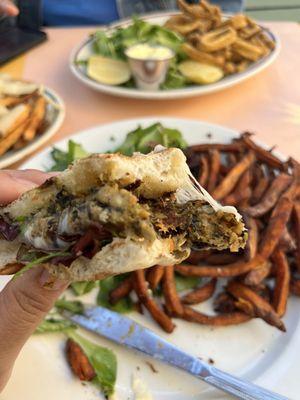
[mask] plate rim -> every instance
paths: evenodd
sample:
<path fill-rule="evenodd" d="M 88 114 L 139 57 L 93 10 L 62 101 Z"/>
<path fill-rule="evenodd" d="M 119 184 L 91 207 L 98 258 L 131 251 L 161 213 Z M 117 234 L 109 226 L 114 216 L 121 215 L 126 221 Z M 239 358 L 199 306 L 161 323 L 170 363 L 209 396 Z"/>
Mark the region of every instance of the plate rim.
<path fill-rule="evenodd" d="M 54 120 L 46 130 L 35 140 L 27 144 L 26 146 L 19 150 L 15 151 L 10 155 L 2 160 L 0 159 L 0 170 L 15 163 L 21 160 L 25 157 L 33 152 L 41 146 L 55 134 L 61 126 L 65 118 L 66 112 L 66 107 L 64 102 L 61 96 L 57 94 L 55 90 L 48 88 L 50 87 L 44 86 L 44 93 L 52 99 L 58 107 L 56 116 Z"/>
<path fill-rule="evenodd" d="M 92 37 L 87 37 L 71 50 L 69 58 L 69 67 L 72 73 L 76 78 L 87 86 L 99 92 L 112 95 L 126 98 L 130 98 L 154 100 L 167 100 L 181 98 L 200 96 L 217 92 L 236 85 L 254 76 L 268 67 L 276 60 L 281 50 L 281 42 L 278 35 L 264 26 L 260 25 L 271 37 L 276 44 L 275 49 L 270 52 L 270 54 L 254 63 L 245 71 L 228 76 L 212 84 L 199 85 L 177 89 L 173 89 L 156 91 L 143 91 L 136 88 L 132 89 L 116 86 L 102 84 L 89 78 L 75 63 L 79 52 L 92 41 Z M 138 17 L 144 20 L 155 19 L 176 15 L 179 12 L 168 12 L 164 12 L 144 14 Z M 128 18 L 99 28 L 100 30 L 107 31 L 128 25 L 132 19 Z M 228 18 L 231 14 L 223 14 L 223 16 Z"/>

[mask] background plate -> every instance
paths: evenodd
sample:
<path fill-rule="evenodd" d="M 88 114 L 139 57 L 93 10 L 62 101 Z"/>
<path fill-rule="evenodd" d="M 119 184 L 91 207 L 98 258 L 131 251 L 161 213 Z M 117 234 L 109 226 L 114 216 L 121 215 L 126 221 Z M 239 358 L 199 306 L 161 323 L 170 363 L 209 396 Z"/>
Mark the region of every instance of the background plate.
<path fill-rule="evenodd" d="M 177 327 L 172 335 L 165 334 L 149 317 L 134 313 L 129 316 L 155 331 L 163 337 L 204 360 L 213 359 L 216 366 L 298 400 L 300 389 L 298 355 L 300 350 L 299 299 L 290 298 L 288 311 L 284 319 L 288 332 L 284 335 L 260 320 L 253 320 L 243 325 L 221 328 L 213 328 L 176 320 Z M 102 398 L 98 391 L 91 385 L 83 385 L 73 377 L 65 361 L 63 352 L 64 342 L 64 335 L 49 334 L 32 337 L 26 345 L 19 358 L 9 383 L 0 400 L 51 400 L 55 399 L 74 400 L 94 400 Z M 114 344 L 87 332 L 83 333 L 97 342 L 114 350 L 118 359 L 117 400 L 132 400 L 131 384 L 133 375 L 141 377 L 148 385 L 155 400 L 215 400 L 228 399 L 225 395 L 210 388 L 205 384 L 183 373 Z M 132 120 L 126 120 L 93 128 L 72 136 L 73 140 L 83 144 L 89 152 L 101 152 L 113 149 L 121 143 L 128 132 L 136 128 L 138 124 L 146 126 L 158 121 L 162 122 L 167 127 L 180 129 L 189 144 L 205 142 L 229 142 L 239 134 L 231 129 L 198 121 L 158 117 Z M 26 163 L 23 167 L 43 169 L 50 166 L 49 147 Z M 207 302 L 198 308 L 204 311 L 211 311 L 211 304 Z M 92 302 L 95 292 L 81 298 L 86 302 Z M 67 149 L 67 139 L 56 144 L 60 149 Z M 151 361 L 159 373 L 153 373 L 146 361 Z M 1 281 L 3 285 L 8 278 Z"/>
<path fill-rule="evenodd" d="M 72 51 L 70 59 L 70 68 L 74 75 L 84 84 L 98 91 L 123 97 L 150 99 L 171 99 L 189 97 L 202 95 L 219 91 L 237 84 L 255 75 L 269 66 L 275 60 L 279 53 L 280 49 L 280 42 L 278 37 L 267 29 L 266 32 L 275 43 L 275 49 L 269 55 L 254 63 L 245 71 L 228 76 L 217 82 L 207 85 L 199 85 L 178 89 L 154 91 L 143 91 L 138 89 L 107 85 L 100 83 L 87 76 L 84 67 L 76 64 L 75 60 L 87 59 L 92 52 L 91 47 L 92 38 L 85 39 L 81 44 Z M 145 16 L 141 16 L 141 18 L 151 23 L 161 25 L 171 16 L 178 13 L 164 12 Z M 127 26 L 131 24 L 132 19 L 128 19 L 119 23 L 113 24 L 106 29 L 110 30 L 120 27 Z"/>
<path fill-rule="evenodd" d="M 10 150 L 2 156 L 0 158 L 0 169 L 8 166 L 20 160 L 41 146 L 55 134 L 61 126 L 65 116 L 65 106 L 63 101 L 59 95 L 54 91 L 46 87 L 44 89 L 45 95 L 54 103 L 52 104 L 48 103 L 47 105 L 46 118 L 49 124 L 45 131 L 37 136 L 26 146 L 19 150 Z"/>

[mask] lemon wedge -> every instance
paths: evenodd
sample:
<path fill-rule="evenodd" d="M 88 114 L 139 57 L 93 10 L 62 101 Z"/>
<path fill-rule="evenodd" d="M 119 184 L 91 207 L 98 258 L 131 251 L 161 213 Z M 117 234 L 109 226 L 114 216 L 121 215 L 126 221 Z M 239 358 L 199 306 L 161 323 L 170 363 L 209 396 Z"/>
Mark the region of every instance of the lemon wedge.
<path fill-rule="evenodd" d="M 187 60 L 180 63 L 178 67 L 180 72 L 184 76 L 190 81 L 194 83 L 203 84 L 208 84 L 213 83 L 223 78 L 224 74 L 223 70 L 219 67 L 206 64 L 191 60 Z"/>
<path fill-rule="evenodd" d="M 90 56 L 88 60 L 87 71 L 88 76 L 98 82 L 109 85 L 118 85 L 122 84 L 126 82 L 130 79 L 131 74 L 130 69 L 127 62 L 104 57 L 99 55 Z"/>

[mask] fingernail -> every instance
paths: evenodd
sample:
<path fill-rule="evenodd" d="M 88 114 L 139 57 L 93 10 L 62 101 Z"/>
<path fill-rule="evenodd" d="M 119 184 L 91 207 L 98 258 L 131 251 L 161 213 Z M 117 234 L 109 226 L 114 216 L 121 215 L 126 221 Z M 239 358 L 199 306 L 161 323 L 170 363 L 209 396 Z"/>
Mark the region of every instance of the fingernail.
<path fill-rule="evenodd" d="M 45 269 L 44 268 L 40 276 L 39 281 L 40 284 L 43 288 L 51 290 L 59 290 L 64 288 L 68 286 L 68 282 L 57 278 L 52 275 Z"/>

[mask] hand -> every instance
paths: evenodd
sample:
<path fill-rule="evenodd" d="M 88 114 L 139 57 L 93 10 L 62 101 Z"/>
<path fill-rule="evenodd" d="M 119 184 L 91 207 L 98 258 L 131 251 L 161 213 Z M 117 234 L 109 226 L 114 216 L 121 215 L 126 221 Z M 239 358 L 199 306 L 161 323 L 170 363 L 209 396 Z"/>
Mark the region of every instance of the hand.
<path fill-rule="evenodd" d="M 8 0 L 0 0 L 0 15 L 3 14 L 7 16 L 16 16 L 19 14 L 19 10 L 15 4 L 12 1 Z"/>
<path fill-rule="evenodd" d="M 10 375 L 15 361 L 20 351 L 27 340 L 51 308 L 52 308 L 55 301 L 68 285 L 68 282 L 56 280 L 42 267 L 38 267 L 31 270 L 14 280 L 11 280 L 0 293 L 0 393 L 6 384 Z M 0 172 L 0 203 L 5 204 L 10 202 L 19 197 L 21 193 L 43 183 L 50 175 L 36 170 L 14 171 L 4 170 Z"/>

